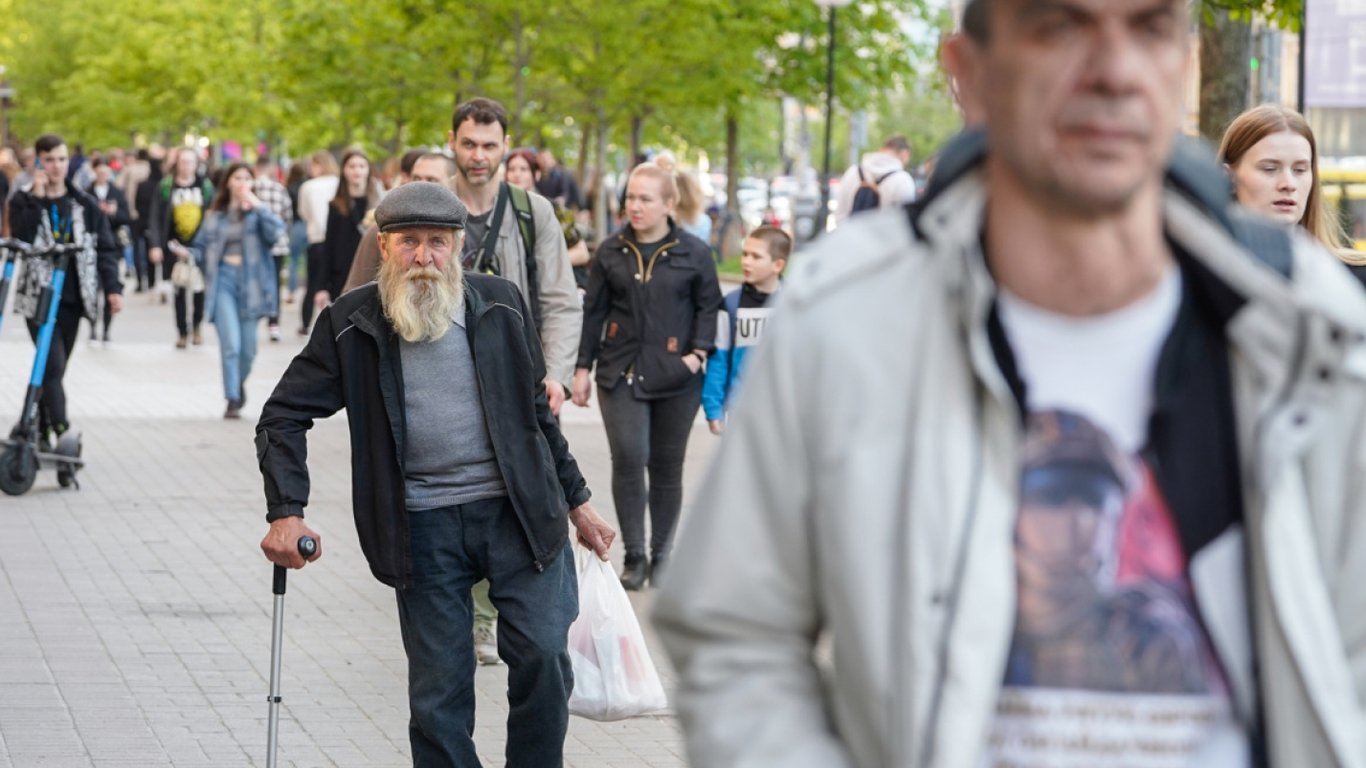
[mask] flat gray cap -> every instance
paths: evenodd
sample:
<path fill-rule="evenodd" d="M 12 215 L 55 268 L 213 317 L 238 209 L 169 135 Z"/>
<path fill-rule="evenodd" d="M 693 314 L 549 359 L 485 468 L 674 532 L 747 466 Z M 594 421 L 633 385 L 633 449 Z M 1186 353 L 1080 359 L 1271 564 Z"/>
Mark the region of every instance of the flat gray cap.
<path fill-rule="evenodd" d="M 385 195 L 375 210 L 375 222 L 380 232 L 389 232 L 399 229 L 421 227 L 464 229 L 468 215 L 467 208 L 449 188 L 444 185 L 430 182 L 415 181 L 398 187 Z"/>

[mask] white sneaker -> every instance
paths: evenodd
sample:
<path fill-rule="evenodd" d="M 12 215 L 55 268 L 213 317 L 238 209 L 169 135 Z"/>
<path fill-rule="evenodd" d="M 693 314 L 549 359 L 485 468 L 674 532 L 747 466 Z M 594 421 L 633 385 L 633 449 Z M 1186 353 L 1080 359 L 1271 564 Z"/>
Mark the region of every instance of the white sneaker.
<path fill-rule="evenodd" d="M 473 638 L 477 662 L 482 665 L 494 665 L 502 663 L 497 651 L 496 634 L 492 627 L 477 627 L 473 633 Z"/>

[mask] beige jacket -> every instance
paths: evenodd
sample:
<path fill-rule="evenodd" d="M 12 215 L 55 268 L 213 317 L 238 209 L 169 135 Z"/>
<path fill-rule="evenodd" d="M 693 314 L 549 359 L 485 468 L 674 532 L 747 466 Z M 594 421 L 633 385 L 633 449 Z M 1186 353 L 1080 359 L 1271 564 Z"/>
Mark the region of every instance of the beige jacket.
<path fill-rule="evenodd" d="M 986 192 L 980 175 L 968 176 L 931 203 L 921 220 L 926 240 L 914 242 L 904 212 L 881 212 L 850 222 L 796 262 L 765 341 L 749 368 L 727 435 L 687 520 L 654 619 L 681 676 L 677 698 L 693 765 L 813 768 L 908 766 L 975 768 L 993 719 L 1013 627 L 1015 591 L 1012 546 L 1021 433 L 1017 408 L 984 331 L 995 290 L 981 255 L 979 236 Z M 1252 647 L 1260 654 L 1264 711 L 1273 766 L 1366 766 L 1366 302 L 1357 283 L 1328 255 L 1305 239 L 1297 240 L 1292 283 L 1259 264 L 1180 196 L 1169 193 L 1165 217 L 1170 236 L 1247 301 L 1228 327 L 1250 547 L 1243 547 L 1241 528 L 1208 545 L 1189 565 L 1197 601 L 1230 681 L 1240 716 L 1253 717 Z M 812 660 L 822 637 L 830 640 L 832 670 Z M 1255 645 L 1246 616 L 1248 594 L 1256 611 Z"/>
<path fill-rule="evenodd" d="M 561 226 L 549 201 L 534 192 L 529 194 L 535 226 L 538 289 L 537 296 L 541 306 L 542 320 L 540 338 L 547 374 L 568 388 L 571 384 L 582 323 L 582 305 L 574 279 Z M 496 250 L 500 275 L 516 284 L 526 300 L 530 302 L 524 245 L 514 212 L 510 206 L 505 214 L 500 228 Z M 376 279 L 381 257 L 376 236 L 377 228 L 372 225 L 364 234 L 358 247 L 344 289 L 348 291 Z"/>
<path fill-rule="evenodd" d="M 540 336 L 548 375 L 568 387 L 572 382 L 583 318 L 582 304 L 574 280 L 562 229 L 550 201 L 532 191 L 529 196 L 534 221 L 538 290 L 542 320 Z M 496 252 L 500 276 L 513 282 L 530 302 L 524 244 L 514 211 L 509 203 L 501 224 Z"/>

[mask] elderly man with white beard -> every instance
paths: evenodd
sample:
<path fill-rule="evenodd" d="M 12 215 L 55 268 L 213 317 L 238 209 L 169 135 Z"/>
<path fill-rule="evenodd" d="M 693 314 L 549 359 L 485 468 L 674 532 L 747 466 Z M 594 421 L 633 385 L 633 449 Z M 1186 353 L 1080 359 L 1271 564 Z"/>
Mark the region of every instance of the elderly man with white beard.
<path fill-rule="evenodd" d="M 474 708 L 471 584 L 486 577 L 502 620 L 497 649 L 508 666 L 508 765 L 561 766 L 573 678 L 566 648 L 567 631 L 577 612 L 575 566 L 567 546 L 570 521 L 582 542 L 605 560 L 615 533 L 590 507 L 589 490 L 547 405 L 543 357 L 531 314 L 515 285 L 500 278 L 461 272 L 459 257 L 467 210 L 443 185 L 416 181 L 392 191 L 375 210 L 382 261 L 378 281 L 345 294 L 321 313 L 306 348 L 293 360 L 261 413 L 256 440 L 271 528 L 260 545 L 272 563 L 296 569 L 321 556 L 322 548 L 306 561 L 295 548 L 301 535 L 321 539 L 302 521 L 309 491 L 305 436 L 314 421 L 346 408 L 352 447 L 352 503 L 360 542 L 374 577 L 396 589 L 401 631 L 409 662 L 410 738 L 415 766 L 478 766 L 473 740 Z"/>

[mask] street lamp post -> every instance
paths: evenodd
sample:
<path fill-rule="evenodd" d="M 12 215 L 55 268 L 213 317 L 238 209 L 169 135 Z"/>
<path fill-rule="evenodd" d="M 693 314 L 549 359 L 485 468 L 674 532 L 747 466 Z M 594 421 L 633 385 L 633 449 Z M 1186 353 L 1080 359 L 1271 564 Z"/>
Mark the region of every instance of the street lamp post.
<path fill-rule="evenodd" d="M 829 195 L 831 175 L 831 155 L 833 116 L 834 84 L 834 69 L 836 42 L 837 9 L 849 5 L 852 0 L 816 0 L 817 5 L 828 10 L 828 31 L 825 120 L 824 153 L 819 212 L 815 218 L 813 237 L 828 230 L 829 219 Z"/>

